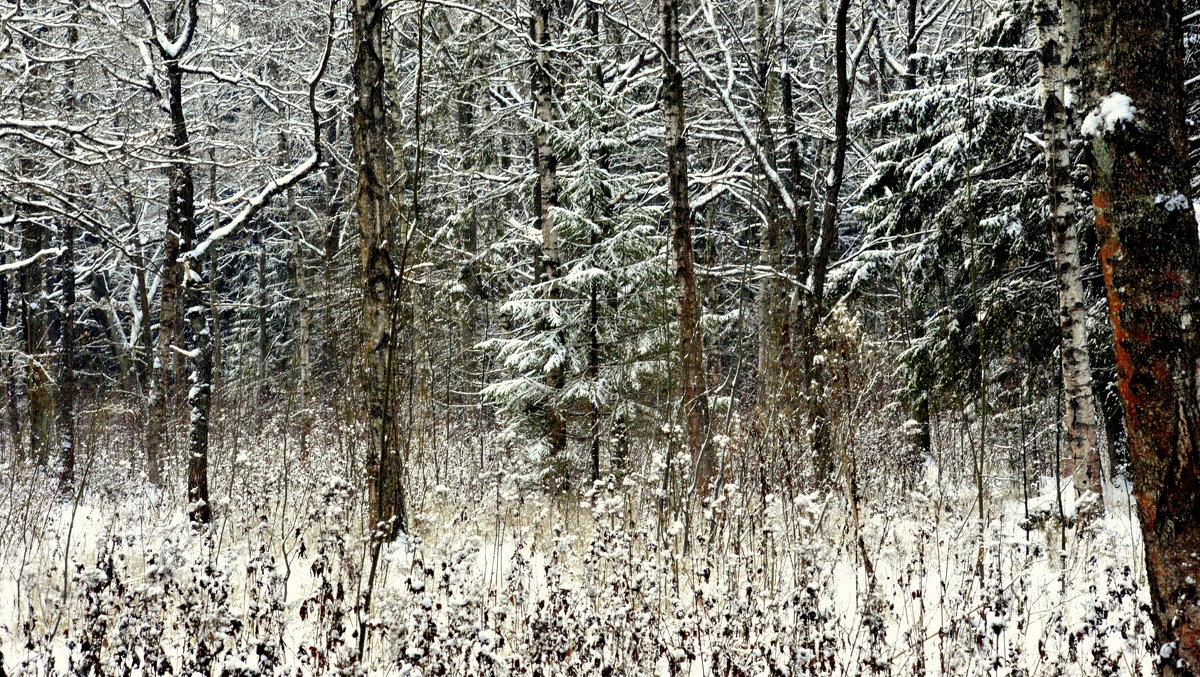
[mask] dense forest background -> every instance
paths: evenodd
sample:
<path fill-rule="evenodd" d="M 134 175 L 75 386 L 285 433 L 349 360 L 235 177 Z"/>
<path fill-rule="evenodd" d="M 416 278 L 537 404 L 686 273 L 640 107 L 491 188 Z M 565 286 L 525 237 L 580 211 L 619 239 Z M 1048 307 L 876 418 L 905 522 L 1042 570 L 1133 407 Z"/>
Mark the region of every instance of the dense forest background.
<path fill-rule="evenodd" d="M 1076 110 L 1080 63 L 1059 57 L 1062 4 L 1027 0 L 556 0 L 499 3 L 477 0 L 134 0 L 0 0 L 0 593 L 0 672 L 260 674 L 399 669 L 400 674 L 588 674 L 1147 674 L 1155 660 L 1108 307 L 1089 189 L 1084 140 L 1123 112 Z M 1183 39 L 1187 102 L 1200 84 L 1200 3 L 1186 1 Z"/>

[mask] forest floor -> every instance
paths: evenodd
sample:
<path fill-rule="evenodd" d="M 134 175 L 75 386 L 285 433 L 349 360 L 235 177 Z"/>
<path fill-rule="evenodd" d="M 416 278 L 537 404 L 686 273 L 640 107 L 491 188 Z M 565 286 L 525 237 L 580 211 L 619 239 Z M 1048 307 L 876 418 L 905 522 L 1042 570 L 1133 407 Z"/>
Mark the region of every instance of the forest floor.
<path fill-rule="evenodd" d="M 1138 532 L 1126 496 L 1104 518 L 1064 531 L 1053 516 L 1053 493 L 1041 492 L 1032 502 L 1032 519 L 1021 497 L 989 494 L 984 529 L 979 526 L 974 488 L 966 482 L 939 482 L 932 466 L 919 489 L 862 502 L 858 523 L 840 493 L 787 496 L 730 486 L 689 520 L 662 501 L 662 455 L 624 479 L 556 497 L 495 468 L 499 460 L 455 448 L 413 464 L 413 534 L 381 548 L 374 577 L 360 494 L 351 482 L 345 444 L 314 445 L 301 459 L 292 441 L 270 442 L 268 436 L 217 458 L 212 470 L 215 522 L 207 532 L 190 529 L 178 494 L 152 490 L 118 446 L 91 452 L 78 494 L 63 501 L 45 471 L 8 466 L 0 510 L 0 674 L 223 675 L 393 674 L 398 675 L 844 675 L 867 674 L 994 675 L 1149 675 L 1152 655 Z"/>

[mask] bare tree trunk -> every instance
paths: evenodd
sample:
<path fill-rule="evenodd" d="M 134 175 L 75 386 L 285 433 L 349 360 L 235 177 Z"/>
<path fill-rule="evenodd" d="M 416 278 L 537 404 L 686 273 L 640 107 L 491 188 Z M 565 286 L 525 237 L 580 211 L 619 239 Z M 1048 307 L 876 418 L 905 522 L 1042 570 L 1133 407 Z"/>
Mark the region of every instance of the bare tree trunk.
<path fill-rule="evenodd" d="M 598 282 L 592 282 L 589 290 L 587 327 L 588 347 L 588 378 L 594 388 L 599 383 L 601 362 L 600 329 L 600 291 Z M 591 478 L 593 482 L 600 480 L 601 440 L 601 409 L 593 393 L 588 402 Z M 602 44 L 600 3 L 596 0 L 590 0 L 588 4 L 587 17 L 588 28 L 596 49 L 596 61 L 593 71 L 594 81 L 602 92 L 606 85 L 603 62 L 600 57 Z M 611 153 L 606 146 L 597 150 L 595 159 L 600 170 L 607 175 L 611 167 Z M 604 203 L 599 207 L 605 216 L 609 215 L 611 208 L 609 191 L 604 189 Z M 602 234 L 594 227 L 591 231 L 591 245 L 594 252 L 599 243 Z"/>
<path fill-rule="evenodd" d="M 798 128 L 797 129 L 791 65 L 786 49 L 781 49 L 781 109 L 786 137 L 786 146 L 788 173 L 788 186 L 797 207 L 791 223 L 792 259 L 789 263 L 790 273 L 807 270 L 809 257 L 808 246 L 811 230 L 809 223 L 814 211 L 811 199 L 807 200 L 804 207 L 800 206 L 801 190 L 803 179 Z M 795 378 L 794 349 L 795 334 L 793 328 L 797 309 L 798 289 L 793 285 L 791 290 L 782 296 L 780 306 L 777 310 L 780 316 L 779 359 L 783 376 L 781 386 L 785 400 L 791 407 L 796 393 L 794 385 Z M 785 42 L 784 23 L 781 15 L 778 35 L 781 44 Z"/>
<path fill-rule="evenodd" d="M 166 359 L 161 350 L 169 343 L 160 322 L 157 354 L 153 336 L 147 273 L 150 257 L 148 249 L 139 236 L 139 254 L 142 259 L 141 264 L 135 266 L 136 297 L 141 318 L 139 328 L 140 357 L 138 370 L 141 382 L 147 393 L 146 463 L 147 477 L 153 486 L 162 486 L 162 456 L 165 440 L 167 373 L 163 367 Z M 160 285 L 160 296 L 165 293 L 166 265 L 165 260 Z M 160 307 L 166 302 L 160 299 Z"/>
<path fill-rule="evenodd" d="M 63 252 L 60 258 L 61 284 L 60 347 L 58 371 L 57 411 L 56 426 L 58 439 L 60 468 L 59 491 L 68 496 L 74 484 L 75 472 L 75 402 L 77 390 L 75 370 L 76 344 L 76 260 L 75 256 L 76 224 L 70 215 L 62 220 L 60 237 Z M 73 7 L 73 22 L 67 30 L 67 41 L 73 50 L 78 40 L 78 31 L 75 25 L 79 18 L 78 7 Z M 74 90 L 75 78 L 73 69 L 67 79 L 67 91 Z M 72 176 L 69 180 L 73 192 L 78 192 L 78 182 Z"/>
<path fill-rule="evenodd" d="M 1091 111 L 1082 127 L 1089 144 L 1093 201 L 1114 336 L 1118 378 L 1133 469 L 1133 490 L 1141 520 L 1151 603 L 1151 619 L 1157 635 L 1160 674 L 1174 676 L 1200 675 L 1200 607 L 1196 579 L 1200 564 L 1200 401 L 1200 346 L 1196 324 L 1200 309 L 1200 240 L 1191 203 L 1183 55 L 1183 9 L 1181 0 L 1084 0 L 1081 9 Z"/>
<path fill-rule="evenodd" d="M 538 275 L 537 282 L 543 289 L 547 305 L 542 330 L 552 332 L 552 342 L 557 348 L 562 340 L 561 331 L 548 320 L 559 295 L 557 283 L 562 263 L 555 211 L 558 207 L 559 193 L 557 173 L 558 157 L 549 137 L 555 114 L 554 83 L 550 70 L 549 49 L 552 39 L 550 0 L 531 0 L 531 38 L 536 48 L 535 60 L 531 68 L 531 88 L 534 100 L 534 136 L 537 177 L 535 188 L 536 227 L 541 232 L 541 249 L 537 267 Z M 566 423 L 558 398 L 564 383 L 564 366 L 560 358 L 562 351 L 556 349 L 546 370 L 546 382 L 549 392 L 542 404 L 546 443 L 551 457 L 565 450 L 567 442 Z"/>
<path fill-rule="evenodd" d="M 160 282 L 159 331 L 155 358 L 156 374 L 150 402 L 150 418 L 147 431 L 149 474 L 152 481 L 161 477 L 162 458 L 166 444 L 166 425 L 175 397 L 175 389 L 182 371 L 181 356 L 177 350 L 183 342 L 180 321 L 181 286 L 184 282 L 180 262 L 180 254 L 187 249 L 184 238 L 190 243 L 195 238 L 195 216 L 194 183 L 190 153 L 190 144 L 182 103 L 182 72 L 179 61 L 186 50 L 187 44 L 173 55 L 162 53 L 167 74 L 167 104 L 170 121 L 171 163 L 168 169 L 168 194 L 164 251 Z M 189 1 L 189 15 L 194 17 L 196 9 L 194 0 Z M 167 23 L 175 23 L 173 16 Z"/>
<path fill-rule="evenodd" d="M 302 459 L 307 458 L 309 434 L 312 426 L 311 400 L 312 392 L 311 384 L 312 376 L 311 348 L 312 326 L 311 274 L 310 255 L 306 247 L 300 243 L 303 237 L 299 232 L 300 227 L 293 201 L 295 197 L 289 191 L 288 202 L 288 212 L 293 234 L 297 239 L 294 248 L 294 257 L 296 293 L 298 305 L 298 318 L 297 357 L 299 376 L 300 424 L 300 451 Z"/>
<path fill-rule="evenodd" d="M 202 267 L 197 261 L 180 261 L 181 255 L 191 250 L 197 242 L 197 228 L 195 206 L 195 190 L 190 139 L 183 103 L 181 59 L 189 43 L 173 55 L 164 53 L 168 85 L 168 110 L 171 121 L 173 150 L 168 211 L 168 221 L 178 223 L 178 247 L 176 255 L 182 300 L 186 309 L 184 317 L 190 331 L 188 356 L 190 385 L 187 396 L 189 412 L 189 453 L 187 457 L 187 495 L 190 519 L 195 523 L 206 524 L 212 520 L 207 480 L 209 411 L 211 403 L 212 362 L 210 317 L 207 311 L 207 288 Z M 194 25 L 196 20 L 197 0 L 189 0 L 187 21 Z"/>
<path fill-rule="evenodd" d="M 763 183 L 766 188 L 765 220 L 761 236 L 759 257 L 762 279 L 759 287 L 758 308 L 758 352 L 759 408 L 769 412 L 777 412 L 779 408 L 777 398 L 781 385 L 787 377 L 786 351 L 781 350 L 786 334 L 786 314 L 781 311 L 785 296 L 780 276 L 783 264 L 785 200 L 778 187 L 766 175 L 764 169 Z M 765 0 L 756 0 L 754 40 L 756 57 L 757 118 L 758 126 L 756 141 L 766 159 L 766 163 L 772 172 L 777 171 L 774 135 L 770 123 L 771 96 L 774 89 L 774 83 L 769 36 L 772 27 Z"/>
<path fill-rule="evenodd" d="M 807 282 L 809 289 L 801 315 L 802 329 L 799 337 L 806 342 L 801 358 L 801 374 L 808 392 L 810 429 L 818 482 L 833 481 L 833 453 L 825 408 L 819 392 L 813 385 L 819 380 L 814 359 L 819 346 L 818 333 L 824 306 L 824 291 L 830 258 L 837 246 L 841 187 L 844 181 L 845 163 L 848 145 L 848 125 L 852 83 L 849 77 L 849 63 L 847 45 L 847 29 L 850 0 L 839 0 L 835 17 L 835 45 L 834 62 L 835 72 L 834 147 L 828 175 L 819 231 L 813 249 Z"/>
<path fill-rule="evenodd" d="M 396 281 L 394 268 L 388 247 L 396 229 L 397 209 L 391 198 L 389 174 L 390 160 L 387 146 L 388 118 L 384 94 L 386 84 L 382 27 L 384 14 L 381 0 L 354 0 L 351 20 L 354 38 L 353 81 L 355 91 L 352 132 L 358 175 L 356 205 L 360 235 L 359 253 L 362 281 L 362 315 L 364 338 L 364 367 L 363 382 L 368 433 L 367 463 L 370 486 L 370 517 L 372 526 L 391 536 L 407 529 L 405 499 L 400 473 L 400 459 L 390 438 L 389 411 L 389 364 L 395 353 L 393 326 Z"/>
<path fill-rule="evenodd" d="M 220 393 L 223 352 L 221 326 L 221 312 L 219 304 L 218 285 L 219 279 L 217 247 L 213 247 L 208 253 L 209 275 L 209 290 L 208 302 L 210 318 L 211 346 L 212 354 L 211 363 L 211 388 L 213 402 L 215 406 L 216 395 Z M 210 148 L 210 162 L 208 191 L 210 202 L 215 204 L 218 199 L 217 161 L 216 148 Z M 215 214 L 211 222 L 215 225 L 218 221 Z M 204 264 L 197 260 L 194 265 L 199 267 Z"/>
<path fill-rule="evenodd" d="M 709 423 L 703 353 L 703 334 L 700 318 L 701 310 L 695 280 L 692 234 L 692 218 L 689 196 L 683 77 L 680 62 L 679 0 L 659 0 L 662 19 L 663 71 L 662 104 L 666 131 L 669 230 L 672 250 L 672 267 L 678 316 L 680 364 L 681 408 L 685 421 L 686 448 L 691 457 L 694 470 L 694 487 L 703 494 L 715 471 L 711 452 L 708 448 Z"/>
<path fill-rule="evenodd" d="M 188 402 L 190 413 L 187 483 L 190 519 L 195 523 L 208 524 L 212 517 L 208 486 L 209 421 L 212 393 L 212 317 L 207 306 L 207 287 L 200 261 L 190 262 L 184 271 L 193 277 L 186 285 L 188 305 L 187 316 L 191 333 L 191 338 L 189 354 L 191 384 L 188 394 Z"/>
<path fill-rule="evenodd" d="M 20 458 L 19 421 L 16 403 L 16 393 L 17 387 L 13 357 L 11 353 L 3 358 L 4 404 L 10 428 L 10 448 L 14 450 L 14 458 Z M 9 275 L 0 275 L 0 346 L 7 346 L 8 341 L 10 297 Z M 7 255 L 0 253 L 0 265 L 7 264 Z M 0 432 L 0 451 L 3 447 L 3 434 Z"/>
<path fill-rule="evenodd" d="M 343 173 L 339 162 L 329 162 L 324 172 L 325 185 L 328 199 L 325 212 L 327 229 L 322 235 L 322 254 L 321 263 L 323 311 L 321 317 L 321 345 L 319 357 L 320 368 L 323 374 L 337 373 L 333 296 L 334 284 L 333 280 L 335 259 L 338 251 L 341 234 L 341 222 L 344 200 L 341 194 L 343 183 Z M 339 117 L 335 116 L 329 121 L 326 136 L 326 144 L 333 148 L 339 136 Z"/>
<path fill-rule="evenodd" d="M 129 342 L 123 332 L 120 321 L 111 299 L 111 289 L 108 273 L 104 271 L 95 271 L 92 276 L 90 294 L 95 306 L 95 316 L 103 328 L 111 347 L 113 357 L 117 364 L 119 386 L 125 388 L 130 387 L 133 373 L 133 359 Z"/>
<path fill-rule="evenodd" d="M 60 470 L 59 490 L 68 494 L 74 484 L 75 448 L 75 402 L 76 392 L 75 361 L 75 307 L 76 303 L 75 266 L 75 223 L 69 218 L 65 218 L 61 224 L 63 253 L 60 258 L 62 274 L 61 287 L 62 299 L 61 303 L 59 367 L 58 371 L 57 424 Z"/>
<path fill-rule="evenodd" d="M 48 303 L 45 287 L 44 265 L 38 262 L 21 269 L 19 276 L 21 291 L 24 345 L 27 360 L 26 379 L 27 414 L 29 437 L 29 457 L 41 465 L 47 464 L 53 432 L 54 410 L 49 374 L 48 351 L 49 342 L 46 315 Z M 23 218 L 22 237 L 22 258 L 29 258 L 43 250 L 46 244 L 45 225 L 36 217 Z"/>
<path fill-rule="evenodd" d="M 1098 439 L 1098 420 L 1093 392 L 1084 293 L 1080 264 L 1078 222 L 1071 171 L 1069 128 L 1071 116 L 1066 96 L 1066 64 L 1074 58 L 1079 14 L 1073 0 L 1039 0 L 1035 7 L 1038 26 L 1041 100 L 1047 186 L 1059 306 L 1060 353 L 1065 404 L 1066 456 L 1061 472 L 1072 477 L 1077 494 L 1089 491 L 1102 498 L 1102 475 Z"/>
<path fill-rule="evenodd" d="M 198 0 L 187 0 L 182 26 L 173 4 L 166 23 L 172 45 L 155 37 L 167 80 L 166 102 L 170 125 L 171 157 L 168 173 L 167 236 L 163 269 L 157 378 L 152 396 L 148 441 L 151 480 L 155 477 L 163 444 L 163 435 L 171 391 L 168 384 L 176 371 L 168 366 L 181 358 L 176 339 L 179 301 L 183 302 L 190 331 L 187 351 L 190 386 L 187 397 L 190 412 L 189 451 L 187 458 L 187 494 L 189 517 L 194 524 L 205 524 L 211 521 L 211 508 L 207 484 L 208 432 L 212 363 L 210 318 L 207 309 L 206 285 L 202 265 L 186 256 L 197 242 L 197 231 L 193 159 L 186 114 L 183 105 L 183 60 L 192 45 L 198 19 Z M 150 6 L 143 5 L 152 26 L 156 26 Z"/>
<path fill-rule="evenodd" d="M 257 357 L 255 373 L 257 398 L 260 404 L 264 404 L 268 388 L 266 382 L 268 373 L 269 345 L 267 326 L 267 308 L 268 304 L 267 279 L 266 223 L 260 221 L 256 226 L 254 241 L 256 248 L 256 259 L 257 290 L 255 302 L 256 350 Z M 264 406 L 257 409 L 260 423 Z"/>
<path fill-rule="evenodd" d="M 128 178 L 125 178 L 124 193 L 126 218 L 135 235 L 137 249 L 133 259 L 134 295 L 139 317 L 137 336 L 130 336 L 129 341 L 139 384 L 148 398 L 152 396 L 154 373 L 154 343 L 150 310 L 150 298 L 148 286 L 148 274 L 151 258 L 140 225 L 137 211 L 130 188 Z"/>
<path fill-rule="evenodd" d="M 905 50 L 905 90 L 912 90 L 916 88 L 916 63 L 917 43 L 917 12 L 919 0 L 907 0 L 906 15 L 906 26 L 907 32 Z"/>

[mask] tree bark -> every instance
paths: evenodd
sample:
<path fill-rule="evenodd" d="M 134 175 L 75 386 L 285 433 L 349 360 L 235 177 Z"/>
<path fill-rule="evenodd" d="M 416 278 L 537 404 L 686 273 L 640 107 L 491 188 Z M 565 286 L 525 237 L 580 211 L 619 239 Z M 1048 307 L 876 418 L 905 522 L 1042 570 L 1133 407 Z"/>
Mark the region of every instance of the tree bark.
<path fill-rule="evenodd" d="M 161 352 L 169 343 L 160 322 L 157 350 L 152 330 L 152 318 L 150 310 L 150 292 L 148 287 L 147 270 L 150 260 L 150 253 L 139 235 L 139 253 L 142 261 L 135 266 L 136 296 L 140 315 L 139 336 L 140 349 L 139 376 L 147 395 L 147 409 L 148 415 L 145 444 L 147 477 L 153 486 L 162 486 L 162 456 L 165 440 L 167 373 L 162 366 L 165 362 Z M 163 273 L 160 284 L 160 309 L 165 301 L 161 296 L 165 293 L 166 265 L 164 260 Z"/>
<path fill-rule="evenodd" d="M 189 453 L 187 459 L 187 494 L 189 516 L 193 523 L 208 524 L 212 515 L 207 482 L 209 414 L 211 395 L 212 363 L 210 315 L 207 311 L 206 283 L 201 265 L 182 256 L 193 248 L 197 241 L 194 174 L 189 131 L 183 103 L 181 61 L 188 49 L 197 19 L 197 0 L 190 0 L 187 7 L 189 27 L 181 29 L 186 37 L 174 54 L 162 50 L 168 85 L 168 109 L 172 133 L 172 160 L 169 185 L 168 223 L 177 226 L 175 259 L 164 262 L 176 269 L 179 296 L 184 302 L 184 320 L 189 329 L 187 358 L 190 384 L 187 395 L 189 414 Z M 178 359 L 172 343 L 167 344 L 163 353 L 163 333 L 170 339 L 171 331 L 163 332 L 160 326 L 160 360 L 165 368 L 167 361 Z M 166 278 L 164 277 L 164 302 L 163 321 L 179 312 L 178 307 L 166 308 Z"/>
<path fill-rule="evenodd" d="M 835 46 L 834 59 L 835 77 L 834 146 L 827 180 L 819 230 L 809 266 L 808 291 L 801 315 L 802 328 L 799 333 L 801 340 L 806 341 L 801 357 L 801 372 L 808 395 L 809 424 L 818 482 L 832 481 L 834 462 L 826 411 L 816 384 L 818 376 L 814 361 L 819 346 L 818 331 L 824 304 L 824 292 L 829 262 L 837 244 L 841 188 L 844 180 L 849 131 L 848 127 L 851 92 L 847 43 L 847 29 L 850 0 L 839 0 L 835 17 Z"/>
<path fill-rule="evenodd" d="M 788 214 L 780 189 L 764 174 L 763 179 L 767 198 L 763 212 L 765 216 L 760 244 L 759 261 L 763 277 L 759 287 L 758 310 L 758 355 L 759 407 L 769 413 L 779 411 L 778 396 L 790 369 L 785 361 L 790 355 L 782 349 L 787 337 L 787 316 L 782 310 L 786 303 L 786 291 L 780 279 L 783 267 L 784 221 Z M 772 172 L 777 171 L 776 144 L 770 120 L 771 98 L 774 88 L 772 60 L 774 46 L 769 44 L 770 16 L 765 0 L 756 0 L 754 33 L 756 102 L 758 127 L 756 141 L 765 159 L 765 163 Z"/>
<path fill-rule="evenodd" d="M 57 418 L 56 423 L 58 438 L 60 471 L 59 486 L 61 492 L 69 493 L 74 483 L 75 467 L 75 406 L 76 388 L 75 365 L 75 306 L 76 302 L 75 265 L 75 225 L 71 218 L 65 218 L 61 224 L 63 253 L 60 258 L 62 275 L 61 288 L 60 350 L 58 376 Z"/>
<path fill-rule="evenodd" d="M 75 473 L 75 402 L 77 390 L 75 370 L 76 344 L 76 259 L 75 255 L 76 225 L 72 217 L 62 219 L 60 240 L 63 252 L 60 258 L 61 283 L 60 348 L 58 371 L 57 413 L 56 424 L 60 463 L 59 490 L 64 496 L 69 495 L 74 485 Z M 74 23 L 79 21 L 78 7 L 73 7 L 73 22 L 67 30 L 67 42 L 73 50 L 78 40 L 78 31 Z M 67 78 L 67 90 L 73 92 L 75 84 L 75 73 L 72 69 Z M 80 192 L 78 183 L 73 176 L 68 179 L 72 192 Z M 73 141 L 69 147 L 73 150 Z"/>
<path fill-rule="evenodd" d="M 1092 374 L 1086 323 L 1086 309 L 1080 262 L 1078 218 L 1071 174 L 1070 143 L 1071 113 L 1067 96 L 1067 63 L 1073 60 L 1078 33 L 1079 12 L 1073 0 L 1039 0 L 1036 4 L 1043 134 L 1045 147 L 1047 193 L 1058 297 L 1061 367 L 1065 405 L 1066 458 L 1062 468 L 1063 475 L 1072 477 L 1077 496 L 1089 491 L 1102 498 L 1102 473 L 1098 437 L 1098 419 L 1092 385 Z"/>
<path fill-rule="evenodd" d="M 588 348 L 588 378 L 592 387 L 596 388 L 600 380 L 601 349 L 600 342 L 600 291 L 598 282 L 593 281 L 589 289 L 587 330 Z M 601 443 L 601 411 L 594 392 L 588 398 L 591 479 L 593 483 L 600 479 Z M 599 90 L 604 91 L 606 81 L 601 53 L 602 38 L 601 33 L 600 6 L 598 0 L 589 0 L 587 8 L 587 26 L 596 51 L 593 77 Z M 606 146 L 595 151 L 597 165 L 606 176 L 611 168 L 611 153 Z M 594 253 L 599 244 L 601 235 L 598 229 L 592 228 L 590 243 Z M 606 217 L 610 211 L 609 194 L 605 189 L 604 194 L 603 212 Z"/>
<path fill-rule="evenodd" d="M 558 156 L 549 136 L 555 115 L 555 85 L 550 69 L 550 47 L 552 40 L 551 0 L 531 0 L 531 40 L 536 47 L 535 60 L 531 67 L 531 86 L 534 102 L 534 138 L 537 178 L 534 191 L 536 214 L 535 227 L 541 232 L 541 249 L 537 265 L 537 282 L 542 288 L 546 305 L 542 330 L 551 333 L 551 342 L 555 349 L 546 370 L 546 384 L 548 392 L 541 404 L 545 438 L 549 454 L 554 457 L 564 451 L 567 443 L 566 421 L 559 402 L 559 392 L 564 385 L 565 370 L 561 331 L 550 320 L 559 296 L 558 279 L 561 274 L 560 236 L 557 231 L 555 210 L 559 207 L 559 192 L 557 172 Z"/>
<path fill-rule="evenodd" d="M 267 285 L 267 275 L 266 224 L 264 218 L 256 226 L 253 238 L 256 251 L 256 270 L 257 286 L 255 302 L 256 352 L 256 368 L 255 372 L 257 397 L 260 404 L 264 404 L 269 390 L 267 383 L 269 348 L 267 313 L 268 302 Z M 264 407 L 260 406 L 257 410 L 258 419 L 261 424 Z"/>
<path fill-rule="evenodd" d="M 106 271 L 95 271 L 92 276 L 90 293 L 95 309 L 95 315 L 109 341 L 113 357 L 117 364 L 117 384 L 123 388 L 128 388 L 131 384 L 133 369 L 131 350 L 129 342 L 123 332 L 118 314 L 112 303 L 109 276 Z"/>
<path fill-rule="evenodd" d="M 662 107 L 665 120 L 668 193 L 669 198 L 668 219 L 672 252 L 672 273 L 675 290 L 679 339 L 681 409 L 685 422 L 686 448 L 691 457 L 694 472 L 693 487 L 701 493 L 705 492 L 715 470 L 711 452 L 708 448 L 709 420 L 703 352 L 703 332 L 700 322 L 701 310 L 695 280 L 691 210 L 689 196 L 683 79 L 680 61 L 679 0 L 660 0 L 663 55 Z"/>
<path fill-rule="evenodd" d="M 42 263 L 38 262 L 21 269 L 19 273 L 24 345 L 26 356 L 26 393 L 28 410 L 27 414 L 29 446 L 29 457 L 40 465 L 47 464 L 53 432 L 54 409 L 47 363 L 49 336 L 46 314 L 48 301 L 45 289 L 45 273 Z M 45 225 L 36 217 L 28 217 L 22 220 L 22 258 L 28 258 L 43 250 L 46 244 Z"/>
<path fill-rule="evenodd" d="M 919 0 L 907 0 L 906 13 L 906 25 L 907 33 L 905 49 L 905 64 L 904 85 L 906 90 L 912 90 L 916 88 L 917 82 L 916 69 L 917 37 L 917 12 Z"/>
<path fill-rule="evenodd" d="M 360 234 L 359 259 L 361 270 L 364 365 L 363 384 L 368 436 L 367 463 L 370 486 L 370 518 L 373 527 L 390 538 L 407 529 L 405 499 L 400 473 L 400 460 L 390 436 L 389 413 L 389 366 L 395 355 L 393 320 L 396 281 L 394 269 L 388 247 L 396 230 L 397 210 L 390 192 L 388 137 L 388 118 L 384 94 L 386 88 L 383 35 L 384 12 L 381 0 L 354 0 L 351 20 L 354 42 L 352 73 L 354 92 L 352 134 L 357 170 L 356 207 Z"/>
<path fill-rule="evenodd" d="M 181 344 L 180 303 L 184 281 L 180 257 L 195 239 L 195 195 L 190 142 L 183 105 L 181 61 L 189 49 L 197 15 L 197 0 L 189 0 L 186 9 L 185 25 L 179 29 L 173 26 L 177 21 L 173 6 L 167 22 L 172 29 L 172 39 L 184 38 L 172 53 L 159 48 L 167 79 L 167 109 L 170 127 L 171 161 L 168 170 L 168 191 L 164 253 L 161 275 L 159 330 L 155 359 L 156 373 L 150 403 L 150 417 L 147 430 L 149 476 L 152 482 L 161 477 L 161 463 L 166 444 L 166 425 L 174 396 L 175 386 L 182 371 L 181 356 L 176 349 Z"/>
<path fill-rule="evenodd" d="M 1200 286 L 1200 240 L 1191 204 L 1183 56 L 1183 10 L 1181 0 L 1085 0 L 1081 5 L 1091 111 L 1082 128 L 1088 141 L 1092 196 L 1114 336 L 1115 355 L 1133 471 L 1133 491 L 1141 521 L 1151 601 L 1151 618 L 1160 646 L 1160 675 L 1200 675 L 1200 610 L 1197 585 L 1200 547 L 1200 404 L 1197 391 L 1200 373 L 1200 344 L 1196 332 Z"/>

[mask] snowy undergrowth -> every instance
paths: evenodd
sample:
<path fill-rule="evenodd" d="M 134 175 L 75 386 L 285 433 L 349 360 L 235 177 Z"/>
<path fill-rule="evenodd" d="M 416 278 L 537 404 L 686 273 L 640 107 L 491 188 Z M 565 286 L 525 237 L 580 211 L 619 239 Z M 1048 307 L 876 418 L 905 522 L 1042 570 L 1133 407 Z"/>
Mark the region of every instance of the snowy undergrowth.
<path fill-rule="evenodd" d="M 13 468 L 0 519 L 0 647 L 7 675 L 85 674 L 270 675 L 347 674 L 446 675 L 818 675 L 897 674 L 964 675 L 1149 675 L 1151 654 L 1136 530 L 1126 509 L 1068 534 L 1064 556 L 1054 521 L 1026 520 L 1022 501 L 990 495 L 986 527 L 980 530 L 972 488 L 936 486 L 933 472 L 919 492 L 862 501 L 858 528 L 841 494 L 783 496 L 731 485 L 689 521 L 660 502 L 661 463 L 574 496 L 554 497 L 486 471 L 440 483 L 436 470 L 425 469 L 413 495 L 415 534 L 383 548 L 368 609 L 363 608 L 371 563 L 360 498 L 340 445 L 312 446 L 303 460 L 268 433 L 239 444 L 214 462 L 215 523 L 209 532 L 190 531 L 177 496 L 151 491 L 116 452 L 97 452 L 79 500 L 59 501 L 47 476 L 30 468 Z M 448 450 L 442 460 L 461 452 L 465 467 L 478 450 Z"/>

